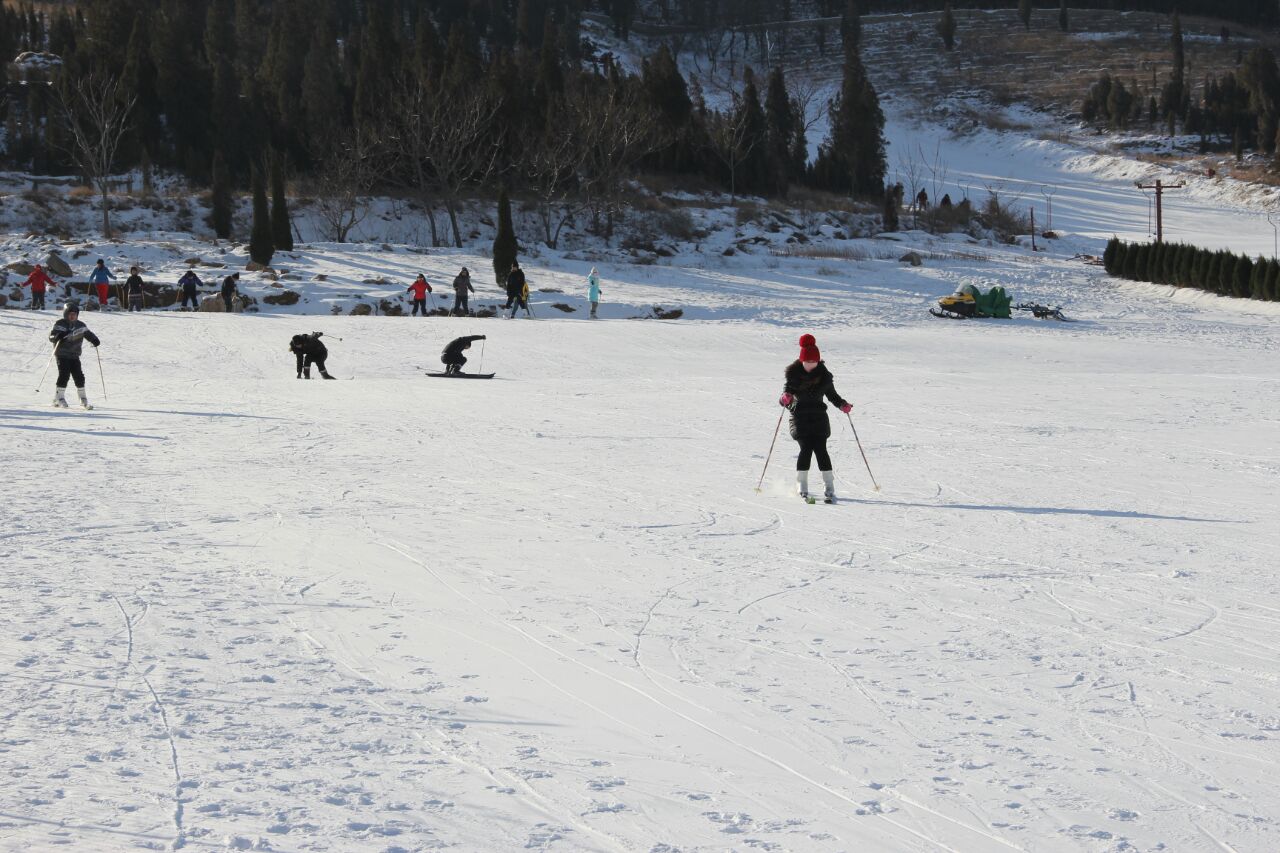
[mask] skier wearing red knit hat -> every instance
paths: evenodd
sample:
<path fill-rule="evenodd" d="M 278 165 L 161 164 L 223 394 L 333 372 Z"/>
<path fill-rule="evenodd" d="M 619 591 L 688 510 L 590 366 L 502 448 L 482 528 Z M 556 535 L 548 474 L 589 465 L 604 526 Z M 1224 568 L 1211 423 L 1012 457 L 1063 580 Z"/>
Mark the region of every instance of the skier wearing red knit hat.
<path fill-rule="evenodd" d="M 800 351 L 798 359 L 786 368 L 784 391 L 778 403 L 790 411 L 790 435 L 800 445 L 797 461 L 797 485 L 799 496 L 809 499 L 808 476 L 812 458 L 816 456 L 825 487 L 825 503 L 835 503 L 834 477 L 826 443 L 832 432 L 823 397 L 848 415 L 852 406 L 835 391 L 833 377 L 823 361 L 813 335 L 805 334 L 799 339 Z"/>

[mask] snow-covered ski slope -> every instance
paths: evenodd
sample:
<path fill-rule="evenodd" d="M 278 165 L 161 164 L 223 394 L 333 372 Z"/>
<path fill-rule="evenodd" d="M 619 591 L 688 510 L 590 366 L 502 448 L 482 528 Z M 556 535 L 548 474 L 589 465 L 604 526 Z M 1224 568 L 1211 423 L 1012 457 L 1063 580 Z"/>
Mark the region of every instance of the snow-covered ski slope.
<path fill-rule="evenodd" d="M 4 437 L 4 527 L 0 531 L 0 848 L 374 850 L 551 848 L 569 850 L 1273 850 L 1280 846 L 1280 522 L 1276 521 L 1280 335 L 1273 318 L 1117 288 L 1077 262 L 992 250 L 995 261 L 938 260 L 915 271 L 886 262 L 803 261 L 672 272 L 689 315 L 680 321 L 86 314 L 103 343 L 107 399 L 91 352 L 85 362 L 96 412 L 49 409 L 52 379 L 35 395 L 53 312 L 0 314 L 0 432 Z M 754 490 L 777 419 L 781 373 L 801 332 L 812 330 L 846 397 L 882 492 L 873 492 L 846 421 L 835 415 L 832 444 L 841 504 L 808 506 L 789 493 L 795 449 L 783 430 L 759 495 Z M 932 320 L 922 309 L 933 294 L 974 276 L 1006 283 L 1016 299 L 1070 295 L 1075 323 Z M 437 383 L 422 376 L 454 335 L 488 334 L 467 370 L 496 371 L 492 382 Z M 295 380 L 288 337 L 323 329 L 337 382 Z M 602 267 L 607 300 L 663 286 L 662 268 Z M 531 280 L 577 284 L 566 263 L 560 272 L 531 265 Z"/>

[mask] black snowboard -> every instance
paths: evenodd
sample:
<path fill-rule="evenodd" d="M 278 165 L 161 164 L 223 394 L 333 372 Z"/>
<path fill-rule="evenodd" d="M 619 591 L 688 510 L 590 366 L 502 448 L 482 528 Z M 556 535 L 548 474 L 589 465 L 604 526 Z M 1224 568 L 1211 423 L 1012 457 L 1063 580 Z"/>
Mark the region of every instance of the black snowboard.
<path fill-rule="evenodd" d="M 442 378 L 482 379 L 490 379 L 494 377 L 495 373 L 480 374 L 470 373 L 428 373 L 425 375 L 429 377 Z"/>

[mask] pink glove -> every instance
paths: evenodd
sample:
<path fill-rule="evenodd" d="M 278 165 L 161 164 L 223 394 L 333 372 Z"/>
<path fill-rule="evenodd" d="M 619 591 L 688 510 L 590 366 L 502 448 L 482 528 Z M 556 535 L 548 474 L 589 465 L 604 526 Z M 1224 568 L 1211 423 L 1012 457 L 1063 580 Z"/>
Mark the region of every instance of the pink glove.
<path fill-rule="evenodd" d="M 792 404 L 794 397 L 789 393 L 784 392 L 779 399 L 779 406 L 788 407 Z"/>
<path fill-rule="evenodd" d="M 852 408 L 851 404 L 846 403 L 839 408 L 842 413 L 848 414 L 851 412 Z"/>

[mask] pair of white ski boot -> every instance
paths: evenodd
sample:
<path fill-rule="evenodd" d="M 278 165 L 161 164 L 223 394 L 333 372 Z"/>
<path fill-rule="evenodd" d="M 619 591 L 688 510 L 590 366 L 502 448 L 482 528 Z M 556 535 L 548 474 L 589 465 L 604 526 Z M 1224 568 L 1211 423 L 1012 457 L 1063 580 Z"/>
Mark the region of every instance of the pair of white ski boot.
<path fill-rule="evenodd" d="M 53 406 L 61 408 L 69 408 L 65 395 L 65 389 L 61 388 L 56 388 Z M 92 410 L 94 407 L 88 402 L 86 392 L 84 388 L 78 388 L 77 390 L 82 407 L 87 410 Z"/>
<path fill-rule="evenodd" d="M 835 503 L 836 499 L 834 487 L 834 476 L 832 471 L 820 471 L 824 484 L 824 502 L 830 504 Z M 808 503 L 813 503 L 817 500 L 810 495 L 808 485 L 808 471 L 797 471 L 797 489 L 799 496 Z"/>

